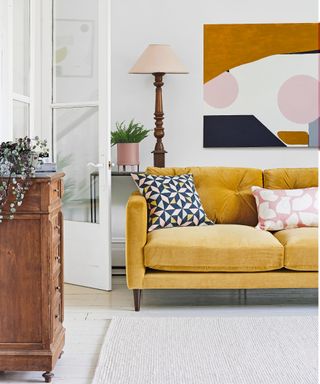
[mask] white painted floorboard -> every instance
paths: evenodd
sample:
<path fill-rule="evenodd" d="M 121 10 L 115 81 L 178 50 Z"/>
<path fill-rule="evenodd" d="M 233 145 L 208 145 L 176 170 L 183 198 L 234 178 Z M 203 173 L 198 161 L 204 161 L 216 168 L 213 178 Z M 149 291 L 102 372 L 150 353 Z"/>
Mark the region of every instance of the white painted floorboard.
<path fill-rule="evenodd" d="M 60 384 L 91 384 L 101 345 L 111 319 L 116 316 L 155 317 L 183 317 L 232 316 L 266 316 L 317 315 L 317 290 L 247 290 L 247 299 L 245 300 L 243 293 L 239 297 L 239 291 L 225 290 L 218 291 L 202 290 L 170 290 L 156 291 L 148 290 L 143 293 L 141 312 L 137 313 L 133 312 L 133 305 L 132 292 L 126 288 L 125 277 L 118 276 L 113 278 L 113 292 L 106 292 L 70 285 L 65 285 L 65 315 L 66 341 L 65 352 L 55 369 L 53 383 Z M 43 383 L 42 372 L 9 372 L 0 375 L 0 383 L 18 384 Z"/>

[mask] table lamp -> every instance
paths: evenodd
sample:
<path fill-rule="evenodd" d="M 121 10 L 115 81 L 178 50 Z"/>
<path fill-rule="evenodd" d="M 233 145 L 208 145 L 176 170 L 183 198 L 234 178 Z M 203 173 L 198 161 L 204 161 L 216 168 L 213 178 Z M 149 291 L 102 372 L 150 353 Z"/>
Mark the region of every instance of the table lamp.
<path fill-rule="evenodd" d="M 134 65 L 129 72 L 131 74 L 151 74 L 155 77 L 154 86 L 156 87 L 155 108 L 154 118 L 155 122 L 154 135 L 157 141 L 153 152 L 154 156 L 154 166 L 159 167 L 165 167 L 165 151 L 162 139 L 164 135 L 163 119 L 164 119 L 162 96 L 163 76 L 166 74 L 185 74 L 189 73 L 177 57 L 169 45 L 161 44 L 150 44 L 145 50 Z"/>

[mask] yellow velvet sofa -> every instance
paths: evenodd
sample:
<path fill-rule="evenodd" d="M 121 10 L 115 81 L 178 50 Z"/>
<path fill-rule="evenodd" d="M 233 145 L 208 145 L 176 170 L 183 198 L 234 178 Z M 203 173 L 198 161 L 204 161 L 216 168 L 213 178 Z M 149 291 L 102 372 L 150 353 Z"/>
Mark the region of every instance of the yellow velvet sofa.
<path fill-rule="evenodd" d="M 318 172 L 316 168 L 293 168 L 264 170 L 248 168 L 206 167 L 174 168 L 159 168 L 149 167 L 145 172 L 155 175 L 178 175 L 188 173 L 193 173 L 196 188 L 208 217 L 217 223 L 212 226 L 186 227 L 162 229 L 147 233 L 147 206 L 145 198 L 137 191 L 130 196 L 127 206 L 126 235 L 126 268 L 128 289 L 133 289 L 135 310 L 140 311 L 141 290 L 146 289 L 244 289 L 275 288 L 316 288 L 318 280 L 318 228 L 300 228 L 284 230 L 273 233 L 255 229 L 257 222 L 257 211 L 255 201 L 251 191 L 251 186 L 259 186 L 271 189 L 292 189 L 318 186 Z"/>

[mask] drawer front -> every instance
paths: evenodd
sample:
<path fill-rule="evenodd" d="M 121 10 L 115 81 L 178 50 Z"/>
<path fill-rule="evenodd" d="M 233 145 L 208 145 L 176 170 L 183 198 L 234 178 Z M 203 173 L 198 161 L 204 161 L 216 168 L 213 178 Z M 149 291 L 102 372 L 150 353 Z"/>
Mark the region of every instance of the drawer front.
<path fill-rule="evenodd" d="M 56 273 L 53 277 L 52 284 L 52 302 L 53 304 L 52 309 L 53 307 L 52 314 L 52 321 L 53 337 L 60 329 L 62 325 L 63 319 L 62 297 L 63 293 L 62 280 L 61 282 L 62 277 L 60 273 L 61 272 L 60 268 L 59 268 Z"/>
<path fill-rule="evenodd" d="M 58 178 L 52 180 L 49 178 L 36 178 L 38 177 L 30 179 L 31 184 L 20 207 L 17 207 L 16 215 L 20 213 L 22 214 L 29 213 L 47 212 L 52 210 L 52 207 L 59 205 L 64 192 L 63 180 Z M 7 203 L 3 208 L 3 212 L 9 212 L 9 204 Z M 12 201 L 14 197 L 11 193 L 8 200 L 8 201 Z"/>
<path fill-rule="evenodd" d="M 56 275 L 56 271 L 63 268 L 63 219 L 62 212 L 58 212 L 58 213 L 51 217 L 52 235 L 53 240 L 52 241 L 52 266 L 53 274 Z"/>
<path fill-rule="evenodd" d="M 42 200 L 41 191 L 41 183 L 39 183 L 35 180 L 31 180 L 31 184 L 28 191 L 26 192 L 21 206 L 17 207 L 16 215 L 22 213 L 37 213 L 41 211 L 41 198 Z M 6 203 L 2 209 L 4 213 L 9 214 L 10 206 L 9 208 L 9 203 L 15 200 L 15 196 L 9 191 L 9 197 Z"/>
<path fill-rule="evenodd" d="M 53 204 L 61 199 L 63 195 L 63 180 L 61 179 L 57 179 L 59 180 L 55 180 L 50 183 L 50 204 Z"/>
<path fill-rule="evenodd" d="M 52 323 L 53 337 L 58 332 L 59 332 L 62 326 L 63 319 L 62 312 L 62 305 L 61 294 L 59 293 L 58 292 L 55 296 L 55 298 L 52 313 Z"/>
<path fill-rule="evenodd" d="M 54 244 L 58 244 L 60 243 L 61 233 L 61 226 L 60 215 L 58 214 L 56 214 L 52 216 L 51 220 L 52 224 L 53 242 Z"/>
<path fill-rule="evenodd" d="M 62 285 L 61 279 L 60 268 L 58 268 L 56 273 L 53 279 L 52 293 L 54 303 L 59 295 L 61 299 L 61 297 L 63 288 Z"/>
<path fill-rule="evenodd" d="M 53 268 L 53 274 L 56 275 L 58 270 L 59 270 L 60 272 L 62 263 L 61 248 L 61 243 L 57 243 L 59 242 L 55 243 L 54 242 L 53 249 L 53 264 L 52 262 Z"/>

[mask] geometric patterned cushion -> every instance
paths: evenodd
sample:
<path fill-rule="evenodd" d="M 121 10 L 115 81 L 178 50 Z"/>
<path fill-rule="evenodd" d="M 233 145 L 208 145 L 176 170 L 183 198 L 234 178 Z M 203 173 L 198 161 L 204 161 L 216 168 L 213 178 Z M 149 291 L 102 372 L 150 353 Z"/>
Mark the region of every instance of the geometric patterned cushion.
<path fill-rule="evenodd" d="M 274 190 L 253 186 L 252 191 L 256 201 L 258 214 L 258 224 L 257 228 L 270 231 L 275 231 L 293 228 L 306 227 L 318 227 L 318 187 L 305 188 L 299 189 L 286 189 L 282 190 L 278 189 Z"/>
<path fill-rule="evenodd" d="M 148 232 L 158 229 L 182 226 L 191 226 L 210 225 L 214 224 L 206 215 L 195 187 L 192 174 L 187 174 L 176 176 L 162 176 L 150 175 L 145 173 L 131 174 L 131 175 L 137 186 L 146 199 L 148 208 Z"/>

